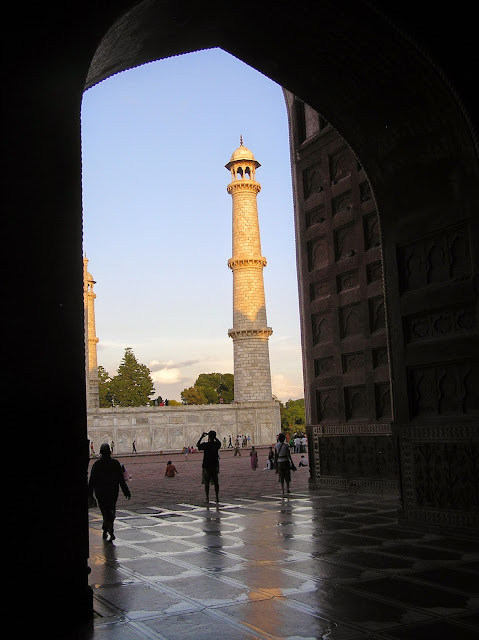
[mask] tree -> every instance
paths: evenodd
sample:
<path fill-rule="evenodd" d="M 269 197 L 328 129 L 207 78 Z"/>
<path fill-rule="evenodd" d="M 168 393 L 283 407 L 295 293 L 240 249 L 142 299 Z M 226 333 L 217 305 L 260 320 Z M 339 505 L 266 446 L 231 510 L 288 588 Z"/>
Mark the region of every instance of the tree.
<path fill-rule="evenodd" d="M 112 378 L 109 384 L 113 405 L 123 407 L 134 407 L 143 406 L 149 404 L 149 397 L 155 392 L 154 385 L 150 372 L 147 366 L 139 363 L 130 347 L 127 347 L 124 356 L 117 371 L 117 375 Z"/>
<path fill-rule="evenodd" d="M 305 417 L 305 406 L 304 399 L 291 400 L 290 398 L 284 405 L 280 403 L 281 424 L 283 432 L 290 432 L 292 435 L 298 431 L 304 431 L 306 422 Z"/>
<path fill-rule="evenodd" d="M 193 386 L 185 389 L 181 392 L 181 397 L 183 404 L 192 405 L 194 404 L 199 405 L 208 404 L 208 401 L 203 392 L 202 389 Z"/>
<path fill-rule="evenodd" d="M 110 387 L 110 383 L 111 379 L 108 373 L 105 368 L 100 365 L 98 368 L 98 379 L 99 401 L 99 408 L 107 408 L 113 406 L 113 401 L 111 392 Z"/>
<path fill-rule="evenodd" d="M 201 373 L 192 387 L 183 390 L 181 397 L 184 404 L 217 404 L 221 402 L 226 403 L 231 403 L 234 399 L 234 375 L 228 373 L 224 374 L 220 373 Z"/>

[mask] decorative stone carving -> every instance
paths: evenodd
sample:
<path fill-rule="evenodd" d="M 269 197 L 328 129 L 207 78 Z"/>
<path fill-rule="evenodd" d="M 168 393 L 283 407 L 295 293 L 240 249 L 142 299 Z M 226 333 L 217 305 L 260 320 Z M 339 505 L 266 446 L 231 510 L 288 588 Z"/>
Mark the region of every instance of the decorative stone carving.
<path fill-rule="evenodd" d="M 347 373 L 352 371 L 364 369 L 365 365 L 365 357 L 364 352 L 360 351 L 361 352 L 350 353 L 342 355 L 342 363 L 343 373 Z"/>
<path fill-rule="evenodd" d="M 383 296 L 378 296 L 368 300 L 369 309 L 370 331 L 372 333 L 380 330 L 385 329 L 386 325 L 385 317 L 384 300 Z"/>
<path fill-rule="evenodd" d="M 402 460 L 404 490 L 403 495 L 403 505 L 406 518 L 411 521 L 476 530 L 479 525 L 479 508 L 477 491 L 479 462 L 479 431 L 477 425 L 431 425 L 401 426 L 398 431 Z"/>
<path fill-rule="evenodd" d="M 315 282 L 310 285 L 310 299 L 311 301 L 328 296 L 330 294 L 329 281 L 325 280 L 323 281 Z"/>
<path fill-rule="evenodd" d="M 397 461 L 393 438 L 386 435 L 366 436 L 350 436 L 321 437 L 319 441 L 321 475 L 346 478 L 384 478 L 390 480 L 396 478 Z"/>
<path fill-rule="evenodd" d="M 366 268 L 367 272 L 367 280 L 368 284 L 378 281 L 382 280 L 382 265 L 381 261 L 376 261 L 368 264 Z"/>
<path fill-rule="evenodd" d="M 331 388 L 329 389 L 324 389 L 316 391 L 317 411 L 318 419 L 322 422 L 338 421 L 338 413 L 337 388 Z"/>
<path fill-rule="evenodd" d="M 375 383 L 375 390 L 376 418 L 379 420 L 391 419 L 392 415 L 391 403 L 390 384 L 388 380 L 387 382 Z"/>
<path fill-rule="evenodd" d="M 340 307 L 339 312 L 340 334 L 342 339 L 363 333 L 363 328 L 361 320 L 360 303 L 355 303 L 344 307 Z"/>
<path fill-rule="evenodd" d="M 314 361 L 315 377 L 327 375 L 332 373 L 334 369 L 334 357 L 332 356 L 321 358 L 316 358 Z"/>
<path fill-rule="evenodd" d="M 319 193 L 324 190 L 324 183 L 321 171 L 321 163 L 317 162 L 303 171 L 303 185 L 304 199 L 307 200 L 310 196 L 314 194 Z"/>
<path fill-rule="evenodd" d="M 331 186 L 351 175 L 351 170 L 350 153 L 348 147 L 344 147 L 330 157 L 330 174 Z"/>
<path fill-rule="evenodd" d="M 324 222 L 325 218 L 325 213 L 324 209 L 325 209 L 324 205 L 321 205 L 310 210 L 305 213 L 306 227 L 307 229 L 314 225 Z"/>
<path fill-rule="evenodd" d="M 388 365 L 388 352 L 386 346 L 383 346 L 372 349 L 373 365 L 374 370 L 379 367 Z"/>
<path fill-rule="evenodd" d="M 477 362 L 469 361 L 409 369 L 409 380 L 411 411 L 413 417 L 444 415 L 479 414 L 479 366 Z"/>
<path fill-rule="evenodd" d="M 439 311 L 407 316 L 404 320 L 405 336 L 407 342 L 415 342 L 432 338 L 436 339 L 467 333 L 478 328 L 477 312 L 475 308 L 471 306 L 464 308 L 460 308 L 444 309 Z"/>
<path fill-rule="evenodd" d="M 398 268 L 401 280 L 402 291 L 408 291 L 451 280 L 459 280 L 471 276 L 471 263 L 469 249 L 469 230 L 467 224 L 463 224 L 456 227 L 452 227 L 417 241 L 398 247 Z"/>
<path fill-rule="evenodd" d="M 376 212 L 373 212 L 363 217 L 364 238 L 365 244 L 365 249 L 368 250 L 372 248 L 380 246 L 380 241 L 379 224 L 378 217 Z"/>
<path fill-rule="evenodd" d="M 337 292 L 340 293 L 347 290 L 355 288 L 359 286 L 359 272 L 358 269 L 339 274 L 336 279 L 337 283 Z"/>
<path fill-rule="evenodd" d="M 357 385 L 359 386 L 345 387 L 344 392 L 345 396 L 345 400 L 346 420 L 367 419 L 368 415 L 368 408 L 366 386 L 364 385 Z"/>
<path fill-rule="evenodd" d="M 308 242 L 307 248 L 308 254 L 308 266 L 310 271 L 317 269 L 328 264 L 328 243 L 326 235 L 323 235 Z"/>
<path fill-rule="evenodd" d="M 320 313 L 312 314 L 312 329 L 313 345 L 330 341 L 331 337 L 331 333 L 330 318 Z"/>
<path fill-rule="evenodd" d="M 358 251 L 357 246 L 357 239 L 355 231 L 356 223 L 352 222 L 339 228 L 334 231 L 335 259 L 338 261 L 356 255 Z"/>
<path fill-rule="evenodd" d="M 341 194 L 332 199 L 332 212 L 333 216 L 342 213 L 352 210 L 353 206 L 352 201 L 352 194 L 351 190 Z"/>

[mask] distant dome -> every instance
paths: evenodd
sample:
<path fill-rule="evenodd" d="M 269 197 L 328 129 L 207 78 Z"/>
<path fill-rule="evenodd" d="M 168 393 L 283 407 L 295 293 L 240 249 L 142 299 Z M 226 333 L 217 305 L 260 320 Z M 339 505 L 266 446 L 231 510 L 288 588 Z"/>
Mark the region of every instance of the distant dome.
<path fill-rule="evenodd" d="M 235 150 L 231 157 L 230 162 L 241 160 L 250 160 L 255 161 L 254 155 L 249 149 L 242 145 Z"/>
<path fill-rule="evenodd" d="M 248 148 L 244 146 L 242 142 L 242 137 L 241 139 L 241 144 L 233 153 L 230 160 L 226 166 L 226 168 L 230 168 L 231 164 L 235 162 L 242 161 L 250 161 L 256 168 L 262 165 L 258 162 L 255 158 L 252 152 Z"/>

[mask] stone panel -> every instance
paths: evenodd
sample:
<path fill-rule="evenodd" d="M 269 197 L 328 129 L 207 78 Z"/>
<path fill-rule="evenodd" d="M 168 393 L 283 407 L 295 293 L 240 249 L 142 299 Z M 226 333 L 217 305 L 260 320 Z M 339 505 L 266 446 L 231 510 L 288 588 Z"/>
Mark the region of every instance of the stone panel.
<path fill-rule="evenodd" d="M 306 224 L 306 229 L 320 223 L 324 222 L 325 218 L 325 205 L 320 205 L 306 212 L 305 216 Z"/>
<path fill-rule="evenodd" d="M 337 388 L 331 388 L 327 389 L 322 389 L 317 391 L 316 393 L 317 415 L 320 422 L 326 422 L 337 421 L 339 416 L 338 409 L 338 399 Z"/>
<path fill-rule="evenodd" d="M 411 406 L 411 418 L 431 416 L 462 415 L 479 415 L 479 362 L 472 361 L 452 362 L 437 365 L 409 368 L 409 385 Z"/>
<path fill-rule="evenodd" d="M 340 274 L 336 277 L 337 285 L 337 291 L 338 293 L 359 287 L 359 272 L 358 268 L 353 270 Z"/>
<path fill-rule="evenodd" d="M 349 435 L 347 436 L 323 437 L 319 438 L 320 462 L 322 475 L 329 476 L 335 476 L 349 479 L 362 478 L 385 479 L 394 480 L 396 476 L 396 469 L 397 463 L 395 446 L 391 436 L 377 435 L 365 435 L 355 436 Z"/>
<path fill-rule="evenodd" d="M 361 316 L 361 306 L 359 302 L 339 308 L 340 333 L 341 339 L 344 339 L 364 333 L 364 329 Z"/>
<path fill-rule="evenodd" d="M 401 290 L 405 292 L 452 280 L 459 280 L 470 276 L 472 267 L 469 248 L 470 244 L 469 228 L 466 222 L 456 226 L 445 229 L 416 241 L 398 247 L 398 268 Z"/>
<path fill-rule="evenodd" d="M 356 385 L 358 386 L 345 387 L 344 391 L 345 397 L 345 402 L 346 420 L 364 420 L 368 419 L 368 402 L 366 386 L 364 385 Z"/>

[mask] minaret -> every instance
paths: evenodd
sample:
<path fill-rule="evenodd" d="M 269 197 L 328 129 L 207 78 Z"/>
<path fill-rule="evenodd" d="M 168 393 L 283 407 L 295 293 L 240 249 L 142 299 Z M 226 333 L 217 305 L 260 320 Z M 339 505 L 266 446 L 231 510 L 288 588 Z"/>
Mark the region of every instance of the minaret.
<path fill-rule="evenodd" d="M 233 199 L 232 216 L 232 245 L 233 257 L 227 262 L 233 273 L 233 328 L 228 331 L 228 335 L 233 339 L 234 351 L 234 402 L 255 401 L 272 401 L 272 391 L 268 340 L 273 330 L 267 326 L 263 276 L 263 269 L 266 265 L 266 260 L 261 254 L 261 248 L 257 206 L 257 195 L 262 187 L 255 179 L 255 171 L 261 165 L 255 159 L 251 151 L 244 146 L 241 136 L 240 146 L 232 155 L 230 160 L 225 166 L 231 173 L 231 182 L 226 189 Z"/>
<path fill-rule="evenodd" d="M 87 404 L 87 409 L 94 409 L 99 408 L 99 395 L 98 376 L 97 353 L 97 344 L 99 340 L 96 336 L 94 302 L 96 295 L 93 290 L 95 282 L 88 270 L 88 260 L 85 256 L 83 260 L 84 284 L 84 315 L 85 337 L 85 365 Z"/>

